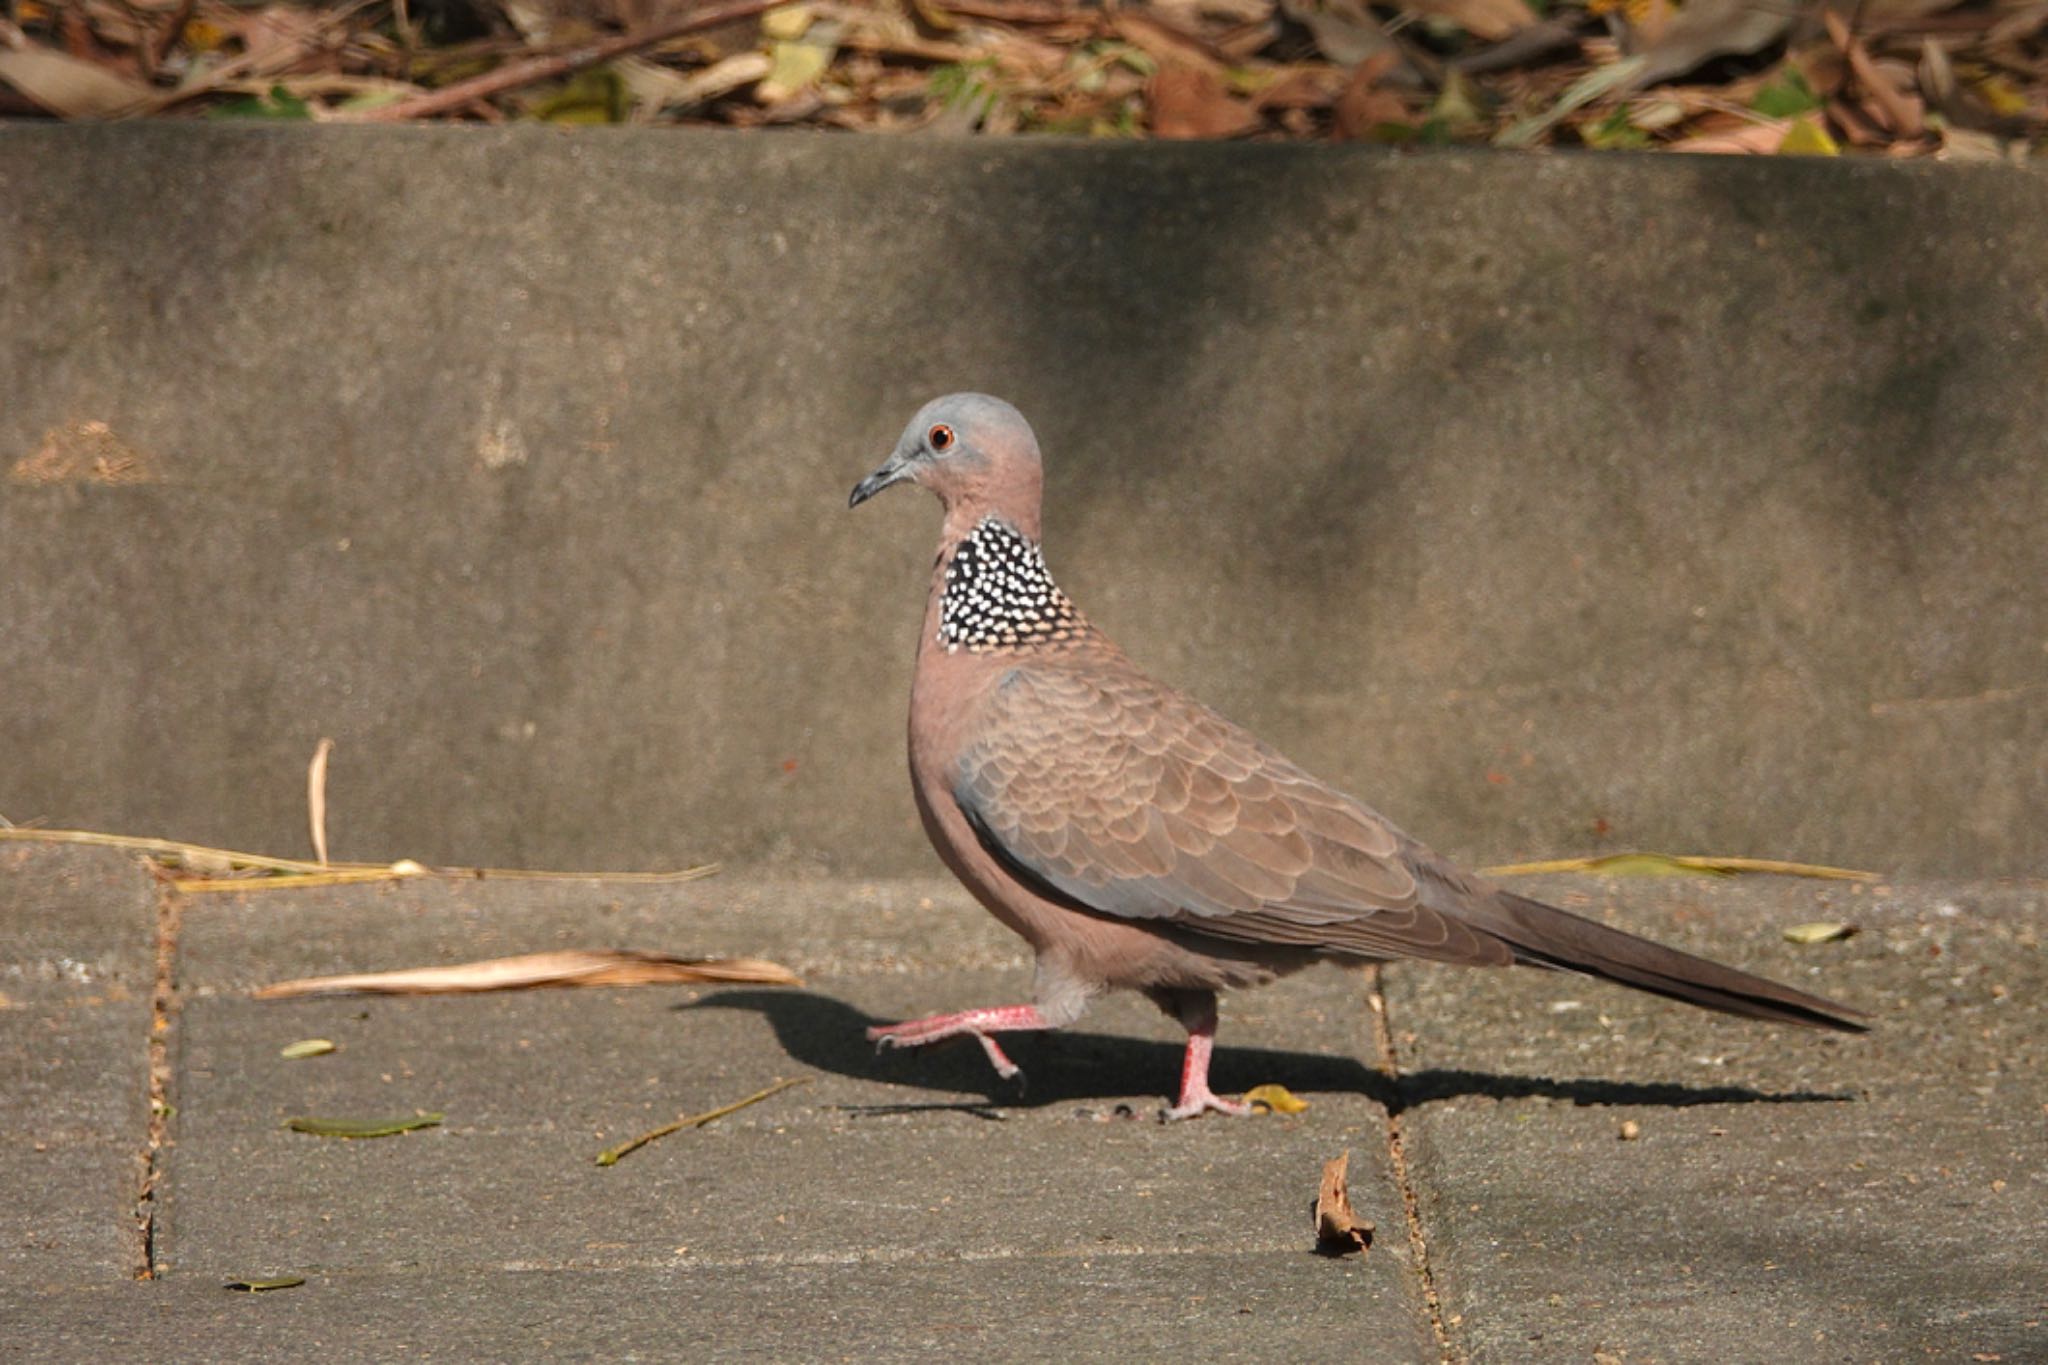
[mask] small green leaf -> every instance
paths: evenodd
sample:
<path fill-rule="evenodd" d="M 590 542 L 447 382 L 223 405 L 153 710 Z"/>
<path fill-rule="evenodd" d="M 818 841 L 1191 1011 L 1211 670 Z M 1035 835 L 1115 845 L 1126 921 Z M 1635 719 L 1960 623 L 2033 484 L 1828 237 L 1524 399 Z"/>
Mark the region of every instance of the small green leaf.
<path fill-rule="evenodd" d="M 305 1276 L 287 1275 L 269 1278 L 254 1278 L 232 1281 L 224 1285 L 224 1289 L 254 1293 L 298 1287 L 306 1283 Z"/>
<path fill-rule="evenodd" d="M 288 1045 L 280 1050 L 280 1056 L 286 1059 L 295 1060 L 328 1054 L 336 1051 L 336 1046 L 331 1040 L 314 1038 L 301 1040 Z"/>
<path fill-rule="evenodd" d="M 1788 65 L 1770 82 L 1758 90 L 1752 101 L 1751 108 L 1768 118 L 1791 118 L 1823 107 L 1824 102 L 1797 68 Z"/>
<path fill-rule="evenodd" d="M 377 1138 L 440 1125 L 444 1117 L 440 1112 L 385 1120 L 352 1120 L 311 1117 L 294 1117 L 286 1120 L 284 1126 L 293 1131 L 319 1136 L 352 1139 Z"/>
<path fill-rule="evenodd" d="M 1802 945 L 1818 944 L 1846 939 L 1858 932 L 1858 926 L 1842 922 L 1809 922 L 1790 926 L 1782 931 L 1786 941 Z"/>
<path fill-rule="evenodd" d="M 1631 112 L 1625 105 L 1615 109 L 1603 118 L 1580 126 L 1579 133 L 1582 140 L 1587 146 L 1602 150 L 1639 149 L 1649 145 L 1650 137 L 1632 122 Z"/>
<path fill-rule="evenodd" d="M 208 118 L 249 118 L 294 121 L 306 121 L 312 118 L 310 106 L 282 85 L 274 85 L 266 95 L 247 97 L 218 106 L 208 111 Z"/>

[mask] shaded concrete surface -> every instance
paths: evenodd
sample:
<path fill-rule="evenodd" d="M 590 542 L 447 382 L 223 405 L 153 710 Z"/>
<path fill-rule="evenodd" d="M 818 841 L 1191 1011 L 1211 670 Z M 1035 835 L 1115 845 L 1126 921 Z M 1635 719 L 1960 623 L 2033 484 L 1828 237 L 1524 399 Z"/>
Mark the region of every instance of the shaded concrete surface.
<path fill-rule="evenodd" d="M 2048 853 L 2047 481 L 2048 172 L 1701 158 L 1524 158 L 1333 149 L 446 129 L 317 130 L 156 125 L 0 128 L 0 583 L 9 680 L 0 697 L 0 815 L 282 851 L 302 846 L 305 760 L 331 735 L 330 826 L 337 856 L 543 866 L 660 867 L 711 858 L 891 876 L 929 868 L 901 772 L 901 706 L 935 515 L 907 492 L 848 515 L 843 498 L 924 398 L 962 386 L 1003 392 L 1035 418 L 1050 455 L 1050 557 L 1066 588 L 1137 657 L 1456 853 L 1486 862 L 1615 846 L 1775 855 L 1965 876 L 2038 871 Z"/>
<path fill-rule="evenodd" d="M 146 1264 L 137 1219 L 148 1134 L 148 1064 L 155 968 L 155 887 L 140 860 L 124 854 L 62 852 L 0 844 L 0 1097 L 0 1281 L 34 1284 L 132 1276 Z"/>
<path fill-rule="evenodd" d="M 1591 1358 L 1597 1350 L 1628 1361 L 1758 1358 L 1728 1342 L 1775 1342 L 1770 1358 L 1822 1361 L 2048 1360 L 2048 990 L 2048 884 L 1936 884 L 1871 892 L 1790 884 L 1552 881 L 1538 885 L 1559 901 L 1687 947 L 1808 985 L 1873 1013 L 1873 1033 L 1855 1039 L 1752 1028 L 1573 979 L 1520 972 L 1501 982 L 1419 970 L 1390 975 L 1390 1009 L 1403 1031 L 1406 1148 L 1424 1196 L 1435 1280 L 1475 1362 Z M 1570 1074 L 1570 1087 L 1508 1088 L 1495 1097 L 1432 1094 L 1444 1068 L 1519 1075 Z M 1849 941 L 1795 949 L 1779 937 L 1787 923 L 1844 919 L 1863 928 Z M 1640 1136 L 1621 1141 L 1619 1124 L 1634 1119 Z"/>
<path fill-rule="evenodd" d="M 0 1340 L 23 1359 L 86 1359 L 143 1340 L 156 1359 L 654 1357 L 938 1358 L 966 1351 L 1032 1360 L 1115 1354 L 1437 1361 L 1891 1359 L 2040 1356 L 2048 1195 L 2038 1155 L 2047 1128 L 2041 885 L 1985 882 L 1859 888 L 1805 881 L 1538 881 L 1536 890 L 1589 913 L 1827 992 L 1876 1015 L 1871 1036 L 1839 1038 L 1737 1023 L 1564 976 L 1391 967 L 1384 1002 L 1397 1074 L 1383 1072 L 1367 979 L 1329 968 L 1227 1000 L 1216 1080 L 1226 1091 L 1277 1081 L 1311 1102 L 1303 1115 L 1161 1126 L 1149 1120 L 1177 1077 L 1177 1030 L 1141 1000 L 1106 1000 L 1071 1033 L 1015 1041 L 1025 1087 L 997 1082 L 973 1046 L 877 1055 L 858 1035 L 873 1020 L 1020 997 L 1030 973 L 1012 940 L 944 883 L 754 874 L 677 885 L 445 881 L 182 896 L 170 1045 L 171 1145 L 157 1157 L 153 1281 L 54 1244 L 14 1246 L 0 1288 Z M 251 987 L 303 973 L 401 967 L 568 946 L 766 954 L 804 971 L 805 986 L 551 991 L 458 998 L 251 1000 Z M 1 849 L 8 943 L 75 960 L 148 931 L 150 883 L 126 855 L 37 845 Z M 1308 1211 L 1321 1162 L 1350 1149 L 1353 1201 L 1379 1232 L 1363 1260 L 1312 1255 Z M 140 1055 L 146 1038 L 123 1034 L 44 1090 L 0 1090 L 0 1131 L 24 1134 Z M 593 1156 L 624 1138 L 795 1075 L 808 1082 L 707 1128 L 665 1138 L 602 1170 Z M 318 1140 L 280 1127 L 289 1116 L 381 1117 L 442 1112 L 441 1127 L 375 1141 Z M 134 1215 L 86 1183 L 45 1180 L 39 1198 L 118 1248 Z M 1780 929 L 1821 917 L 1862 926 L 1848 942 L 1798 948 Z M 228 1280 L 303 1274 L 306 1286 L 253 1297 L 223 1290 Z M 333 1055 L 287 1062 L 278 1049 L 306 1036 L 332 1039 Z M 148 1117 L 138 1106 L 112 1146 L 139 1153 Z"/>

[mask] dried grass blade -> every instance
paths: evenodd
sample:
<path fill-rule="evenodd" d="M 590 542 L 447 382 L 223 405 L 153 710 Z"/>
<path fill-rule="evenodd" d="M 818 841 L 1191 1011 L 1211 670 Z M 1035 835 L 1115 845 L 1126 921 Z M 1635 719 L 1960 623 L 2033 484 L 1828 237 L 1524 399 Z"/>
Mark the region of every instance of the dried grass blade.
<path fill-rule="evenodd" d="M 550 987 L 717 983 L 799 985 L 799 978 L 779 964 L 759 958 L 689 958 L 649 952 L 563 950 L 468 962 L 451 966 L 302 978 L 266 985 L 252 992 L 256 999 L 276 999 L 351 993 L 404 994 L 460 994 Z"/>
<path fill-rule="evenodd" d="M 1882 880 L 1877 872 L 1798 862 L 1726 856 L 1672 855 L 1649 853 L 1617 853 L 1604 855 L 1502 865 L 1482 869 L 1482 876 L 1497 877 L 1559 873 L 1596 873 L 1631 860 L 1657 860 L 1679 868 L 1713 874 L 1755 873 L 1870 882 Z"/>
<path fill-rule="evenodd" d="M 782 1091 L 808 1082 L 809 1076 L 778 1081 L 758 1092 L 735 1102 L 699 1114 L 686 1116 L 600 1153 L 595 1160 L 599 1166 L 613 1166 L 621 1158 L 642 1146 L 688 1127 L 702 1127 L 718 1119 L 760 1102 Z"/>

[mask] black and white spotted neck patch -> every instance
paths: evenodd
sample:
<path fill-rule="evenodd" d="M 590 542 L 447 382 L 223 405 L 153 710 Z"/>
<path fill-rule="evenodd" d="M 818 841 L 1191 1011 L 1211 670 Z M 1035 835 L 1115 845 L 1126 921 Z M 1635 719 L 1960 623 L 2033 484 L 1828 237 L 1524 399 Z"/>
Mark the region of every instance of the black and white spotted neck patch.
<path fill-rule="evenodd" d="M 1030 648 L 1061 643 L 1077 638 L 1084 624 L 1078 611 L 1050 577 L 1040 547 L 1004 521 L 985 516 L 959 546 L 945 572 L 937 639 L 950 651 L 965 648 L 972 652 Z"/>

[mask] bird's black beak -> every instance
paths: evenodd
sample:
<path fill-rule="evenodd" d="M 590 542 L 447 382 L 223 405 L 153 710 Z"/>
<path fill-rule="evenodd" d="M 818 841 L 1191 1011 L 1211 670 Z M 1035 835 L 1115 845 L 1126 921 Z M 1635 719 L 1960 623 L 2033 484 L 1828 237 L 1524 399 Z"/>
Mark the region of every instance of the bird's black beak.
<path fill-rule="evenodd" d="M 851 491 L 848 504 L 849 508 L 856 507 L 884 489 L 911 477 L 908 463 L 899 455 L 893 454 L 877 470 L 859 482 Z"/>

